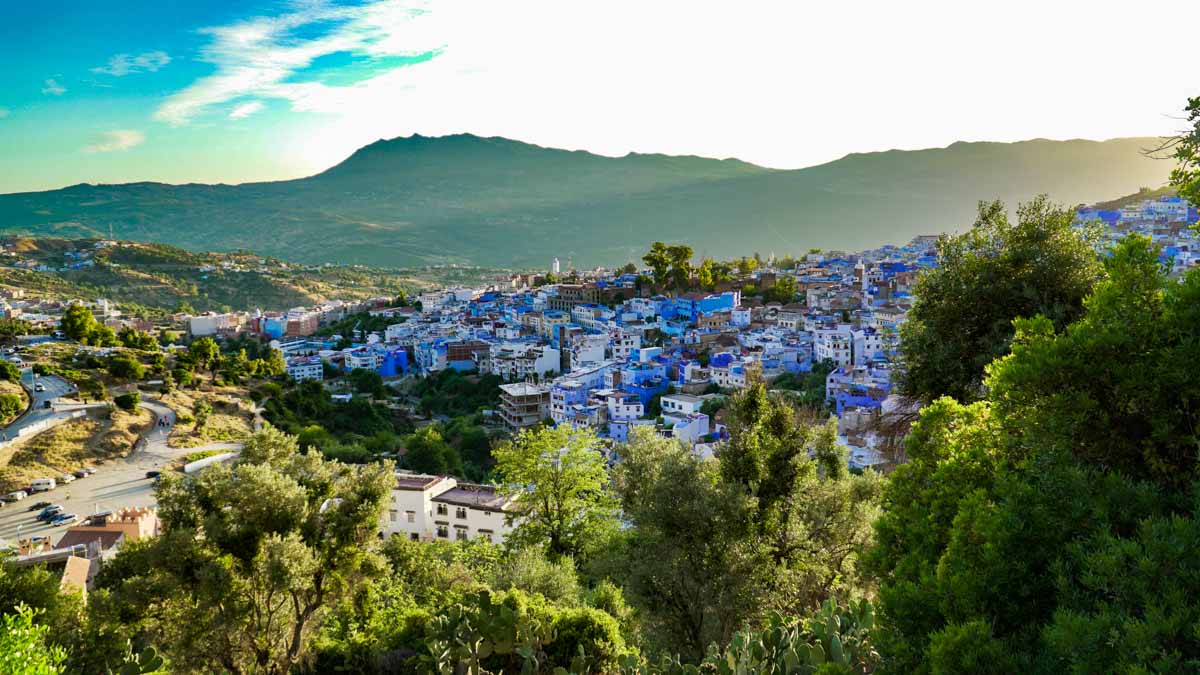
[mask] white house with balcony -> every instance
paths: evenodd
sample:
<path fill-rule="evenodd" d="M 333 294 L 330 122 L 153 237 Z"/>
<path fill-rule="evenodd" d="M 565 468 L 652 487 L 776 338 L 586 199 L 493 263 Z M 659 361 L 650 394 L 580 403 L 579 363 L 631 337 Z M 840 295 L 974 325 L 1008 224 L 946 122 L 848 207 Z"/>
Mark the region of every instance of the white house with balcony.
<path fill-rule="evenodd" d="M 397 471 L 387 508 L 382 517 L 380 530 L 385 537 L 402 536 L 416 541 L 484 539 L 501 544 L 514 527 L 507 520 L 514 500 L 499 495 L 495 486 L 460 483 L 454 478 Z"/>

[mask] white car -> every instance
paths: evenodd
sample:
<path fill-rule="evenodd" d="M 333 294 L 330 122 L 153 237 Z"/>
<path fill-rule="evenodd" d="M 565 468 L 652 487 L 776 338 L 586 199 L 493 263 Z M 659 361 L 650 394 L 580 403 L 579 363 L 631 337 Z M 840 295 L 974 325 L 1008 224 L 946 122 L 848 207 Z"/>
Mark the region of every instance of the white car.
<path fill-rule="evenodd" d="M 7 502 L 14 502 L 22 500 L 28 497 L 28 493 L 23 490 L 19 490 L 7 494 L 0 498 Z"/>
<path fill-rule="evenodd" d="M 65 474 L 57 477 L 57 482 L 61 484 L 66 484 L 74 481 L 77 478 L 73 475 L 69 474 Z"/>

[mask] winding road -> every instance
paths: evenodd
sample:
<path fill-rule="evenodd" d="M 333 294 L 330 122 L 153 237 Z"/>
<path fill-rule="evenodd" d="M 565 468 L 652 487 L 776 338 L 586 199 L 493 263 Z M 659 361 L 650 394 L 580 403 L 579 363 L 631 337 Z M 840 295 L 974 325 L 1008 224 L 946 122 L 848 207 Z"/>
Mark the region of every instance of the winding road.
<path fill-rule="evenodd" d="M 175 421 L 175 414 L 170 408 L 157 401 L 143 400 L 141 404 L 155 415 L 155 424 L 139 441 L 136 450 L 127 457 L 97 465 L 96 474 L 30 497 L 23 501 L 5 505 L 0 510 L 0 540 L 13 541 L 23 537 L 49 535 L 56 539 L 66 530 L 65 526 L 54 527 L 34 521 L 35 512 L 28 512 L 28 506 L 35 502 L 44 501 L 62 505 L 65 513 L 74 513 L 82 517 L 96 512 L 124 507 L 142 507 L 155 505 L 154 480 L 146 478 L 146 471 L 165 470 L 174 461 L 190 453 L 205 450 L 228 450 L 240 447 L 240 443 L 217 443 L 199 447 L 173 448 L 168 445 L 169 432 Z M 166 419 L 166 427 L 159 423 Z"/>

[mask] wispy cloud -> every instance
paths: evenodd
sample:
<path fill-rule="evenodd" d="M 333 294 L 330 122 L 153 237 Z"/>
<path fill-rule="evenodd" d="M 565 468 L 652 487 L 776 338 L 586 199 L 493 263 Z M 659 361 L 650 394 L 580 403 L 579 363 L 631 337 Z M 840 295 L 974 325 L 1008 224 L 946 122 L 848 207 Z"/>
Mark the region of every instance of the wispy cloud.
<path fill-rule="evenodd" d="M 41 89 L 41 93 L 55 96 L 59 96 L 65 93 L 67 90 L 54 79 L 47 79 L 43 82 L 45 86 Z"/>
<path fill-rule="evenodd" d="M 398 56 L 415 57 L 440 48 L 413 27 L 412 23 L 424 15 L 426 3 L 403 0 L 376 0 L 353 6 L 334 4 L 325 0 L 295 0 L 288 11 L 278 16 L 250 18 L 236 23 L 202 30 L 212 41 L 200 51 L 200 60 L 216 65 L 216 73 L 200 79 L 167 99 L 156 111 L 155 118 L 175 125 L 185 124 L 211 107 L 249 96 L 290 100 L 296 109 L 311 109 L 314 96 L 337 99 L 338 92 L 355 88 L 361 82 L 332 87 L 318 83 L 289 81 L 292 76 L 310 66 L 320 57 L 343 53 L 367 60 Z M 232 111 L 242 117 L 259 109 L 245 109 L 246 103 Z"/>
<path fill-rule="evenodd" d="M 142 132 L 135 130 L 111 130 L 103 133 L 104 140 L 95 144 L 89 145 L 84 148 L 85 153 L 102 153 L 128 150 L 144 142 L 145 137 Z"/>
<path fill-rule="evenodd" d="M 135 55 L 122 53 L 112 56 L 106 66 L 91 68 L 91 73 L 106 74 L 118 77 L 141 72 L 154 72 L 170 63 L 171 58 L 165 51 L 150 51 Z"/>
<path fill-rule="evenodd" d="M 229 119 L 243 119 L 260 111 L 264 108 L 264 104 L 260 101 L 253 101 L 238 105 L 229 114 Z"/>

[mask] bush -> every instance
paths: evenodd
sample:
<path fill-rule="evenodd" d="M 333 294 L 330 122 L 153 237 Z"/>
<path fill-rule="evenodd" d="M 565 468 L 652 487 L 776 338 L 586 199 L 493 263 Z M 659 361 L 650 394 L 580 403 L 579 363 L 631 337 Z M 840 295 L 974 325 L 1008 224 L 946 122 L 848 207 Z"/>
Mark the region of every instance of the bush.
<path fill-rule="evenodd" d="M 564 609 L 553 620 L 553 639 L 545 648 L 549 662 L 567 668 L 582 653 L 583 665 L 587 672 L 612 672 L 616 668 L 617 658 L 627 651 L 618 623 L 613 617 L 603 611 L 588 607 Z"/>
<path fill-rule="evenodd" d="M 0 380 L 5 380 L 15 382 L 19 382 L 21 377 L 20 369 L 10 362 L 4 361 L 0 361 Z"/>
<path fill-rule="evenodd" d="M 115 405 L 119 408 L 128 412 L 136 412 L 140 404 L 140 395 L 137 391 L 116 396 L 113 400 Z"/>
<path fill-rule="evenodd" d="M 16 416 L 23 410 L 24 405 L 20 396 L 13 394 L 2 394 L 0 397 L 0 419 L 9 419 Z"/>
<path fill-rule="evenodd" d="M 116 354 L 110 358 L 107 368 L 108 372 L 114 377 L 129 380 L 140 380 L 144 378 L 145 374 L 145 369 L 141 363 L 133 357 L 127 354 Z"/>

